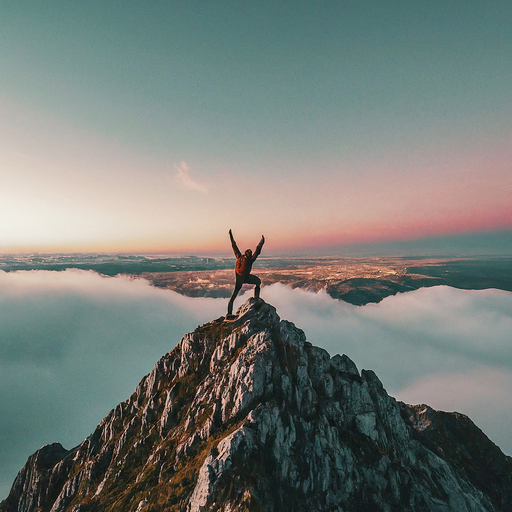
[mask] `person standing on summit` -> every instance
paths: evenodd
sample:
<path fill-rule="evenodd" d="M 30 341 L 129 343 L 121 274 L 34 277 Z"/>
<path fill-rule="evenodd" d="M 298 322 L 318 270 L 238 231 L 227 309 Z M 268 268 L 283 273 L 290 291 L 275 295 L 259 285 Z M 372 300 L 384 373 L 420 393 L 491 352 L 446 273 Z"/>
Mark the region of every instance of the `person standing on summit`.
<path fill-rule="evenodd" d="M 234 301 L 244 283 L 253 284 L 255 285 L 254 295 L 255 299 L 259 299 L 261 279 L 251 273 L 253 263 L 257 258 L 261 252 L 265 239 L 263 235 L 253 255 L 251 249 L 247 249 L 244 254 L 241 253 L 233 237 L 232 232 L 230 228 L 229 233 L 233 251 L 237 259 L 235 269 L 235 278 L 236 276 L 235 288 L 228 304 L 227 316 L 232 316 L 233 306 Z"/>

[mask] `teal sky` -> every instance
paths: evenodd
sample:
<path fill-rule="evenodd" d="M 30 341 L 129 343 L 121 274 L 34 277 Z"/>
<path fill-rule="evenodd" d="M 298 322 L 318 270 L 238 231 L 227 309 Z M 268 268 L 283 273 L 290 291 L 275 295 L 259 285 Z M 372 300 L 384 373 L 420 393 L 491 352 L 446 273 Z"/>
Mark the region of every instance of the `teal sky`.
<path fill-rule="evenodd" d="M 0 3 L 0 168 L 5 186 L 0 195 L 0 250 L 221 250 L 230 226 L 250 243 L 264 232 L 274 249 L 316 247 L 462 233 L 512 229 L 512 5 L 508 2 L 369 2 L 131 2 L 68 2 Z"/>

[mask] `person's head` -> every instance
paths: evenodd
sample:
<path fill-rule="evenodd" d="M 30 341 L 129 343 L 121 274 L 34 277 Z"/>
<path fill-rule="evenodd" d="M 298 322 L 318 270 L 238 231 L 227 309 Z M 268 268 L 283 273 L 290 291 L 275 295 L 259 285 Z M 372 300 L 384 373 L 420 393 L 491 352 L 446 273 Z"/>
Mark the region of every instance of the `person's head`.
<path fill-rule="evenodd" d="M 245 252 L 245 256 L 250 257 L 252 257 L 252 251 L 251 249 L 247 249 Z"/>

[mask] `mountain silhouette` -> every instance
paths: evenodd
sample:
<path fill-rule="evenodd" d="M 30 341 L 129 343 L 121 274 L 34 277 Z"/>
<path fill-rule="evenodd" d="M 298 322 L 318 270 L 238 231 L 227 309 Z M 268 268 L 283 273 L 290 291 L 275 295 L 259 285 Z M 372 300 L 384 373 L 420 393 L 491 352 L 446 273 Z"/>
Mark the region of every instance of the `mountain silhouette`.
<path fill-rule="evenodd" d="M 295 511 L 421 511 L 512 511 L 512 458 L 503 454 L 465 415 L 436 411 L 426 405 L 406 405 L 389 396 L 373 370 L 359 370 L 346 355 L 331 355 L 307 341 L 304 332 L 288 321 L 281 320 L 273 306 L 250 298 L 230 321 L 220 318 L 204 325 L 189 334 L 144 377 L 130 398 L 116 407 L 79 446 L 67 451 L 58 443 L 46 445 L 32 455 L 18 475 L 7 499 L 0 506 L 0 512 L 28 512 Z"/>

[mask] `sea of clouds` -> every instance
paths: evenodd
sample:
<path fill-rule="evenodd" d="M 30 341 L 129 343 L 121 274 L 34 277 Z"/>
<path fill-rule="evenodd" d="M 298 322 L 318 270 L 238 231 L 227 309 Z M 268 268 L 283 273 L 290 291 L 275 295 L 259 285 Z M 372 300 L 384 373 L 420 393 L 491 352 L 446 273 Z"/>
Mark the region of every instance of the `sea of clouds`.
<path fill-rule="evenodd" d="M 130 396 L 143 376 L 150 371 L 158 359 L 173 348 L 187 331 L 224 314 L 228 300 L 185 297 L 171 291 L 155 289 L 146 282 L 125 277 L 107 278 L 90 271 L 68 270 L 64 272 L 35 271 L 7 273 L 0 271 L 0 434 L 0 499 L 6 497 L 16 475 L 30 455 L 44 444 L 59 441 L 68 449 L 80 443 L 113 407 Z M 360 368 L 374 369 L 390 395 L 409 403 L 426 403 L 437 409 L 458 411 L 468 415 L 505 453 L 512 454 L 512 441 L 509 434 L 512 421 L 512 293 L 497 290 L 467 291 L 443 286 L 423 289 L 387 298 L 380 303 L 358 307 L 332 299 L 325 292 L 311 293 L 277 284 L 262 289 L 262 298 L 276 307 L 281 318 L 289 320 L 304 330 L 309 341 L 328 350 L 331 354 L 346 353 Z M 241 304 L 247 296 L 238 298 L 235 307 Z"/>

